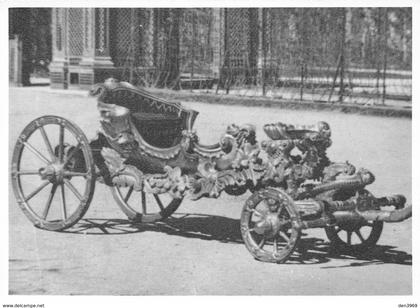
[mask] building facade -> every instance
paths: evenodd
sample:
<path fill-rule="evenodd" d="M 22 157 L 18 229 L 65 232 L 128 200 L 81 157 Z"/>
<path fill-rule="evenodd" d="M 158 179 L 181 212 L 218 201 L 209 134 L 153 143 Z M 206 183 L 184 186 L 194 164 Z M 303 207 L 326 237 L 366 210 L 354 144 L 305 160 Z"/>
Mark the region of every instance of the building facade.
<path fill-rule="evenodd" d="M 142 84 L 150 85 L 159 80 L 159 75 L 166 74 L 168 57 L 173 56 L 169 62 L 176 62 L 177 66 L 168 69 L 176 69 L 181 80 L 210 78 L 217 79 L 227 71 L 231 72 L 238 68 L 245 68 L 248 75 L 256 74 L 261 45 L 261 32 L 258 28 L 261 22 L 261 9 L 231 9 L 209 8 L 173 9 L 133 8 L 53 8 L 52 13 L 52 62 L 50 66 L 51 86 L 57 88 L 88 88 L 93 84 L 110 77 Z"/>

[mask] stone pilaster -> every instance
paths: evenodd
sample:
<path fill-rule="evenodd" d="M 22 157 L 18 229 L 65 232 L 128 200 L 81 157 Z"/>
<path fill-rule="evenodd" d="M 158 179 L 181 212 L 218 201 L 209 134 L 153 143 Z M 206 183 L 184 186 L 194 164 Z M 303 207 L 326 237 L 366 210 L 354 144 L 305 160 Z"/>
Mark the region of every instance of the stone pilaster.
<path fill-rule="evenodd" d="M 50 83 L 52 88 L 68 88 L 68 72 L 67 49 L 67 13 L 65 8 L 52 8 L 52 61 L 49 67 L 50 73 Z"/>
<path fill-rule="evenodd" d="M 109 8 L 85 8 L 83 15 L 83 25 L 84 47 L 82 59 L 78 68 L 79 78 L 79 87 L 88 89 L 95 83 L 102 82 L 107 78 L 113 76 L 114 66 L 110 56 L 109 31 Z"/>

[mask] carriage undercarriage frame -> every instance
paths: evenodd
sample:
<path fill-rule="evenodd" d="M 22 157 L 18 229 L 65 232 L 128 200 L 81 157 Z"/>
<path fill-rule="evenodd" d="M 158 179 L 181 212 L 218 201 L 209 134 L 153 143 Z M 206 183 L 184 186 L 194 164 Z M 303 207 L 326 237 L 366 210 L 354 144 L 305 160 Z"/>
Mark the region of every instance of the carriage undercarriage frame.
<path fill-rule="evenodd" d="M 31 121 L 19 136 L 13 153 L 11 173 L 13 189 L 19 206 L 36 227 L 56 231 L 70 228 L 80 220 L 86 212 L 92 199 L 96 182 L 100 182 L 110 187 L 115 201 L 131 221 L 138 223 L 151 223 L 167 218 L 175 212 L 185 197 L 195 200 L 205 197 L 217 199 L 223 191 L 232 195 L 240 195 L 250 191 L 251 195 L 244 204 L 240 220 L 241 233 L 246 247 L 255 258 L 262 261 L 284 263 L 294 251 L 303 229 L 324 228 L 332 245 L 344 250 L 361 252 L 373 247 L 380 238 L 384 222 L 399 222 L 411 217 L 412 210 L 402 195 L 376 198 L 365 188 L 376 179 L 367 169 L 357 169 L 349 163 L 333 163 L 327 158 L 326 150 L 331 144 L 331 133 L 329 125 L 323 122 L 307 126 L 288 125 L 281 123 L 268 124 L 263 127 L 269 139 L 257 143 L 254 125 L 230 125 L 218 143 L 211 145 L 202 145 L 193 127 L 197 112 L 158 98 L 127 83 L 109 79 L 105 83 L 96 85 L 90 92 L 98 98 L 101 128 L 94 140 L 89 141 L 77 124 L 57 116 L 44 116 Z M 43 182 L 29 192 L 22 185 L 24 176 L 35 176 Z M 39 163 L 36 167 L 24 167 L 23 154 L 26 150 L 35 156 Z M 42 191 L 50 189 L 41 209 L 36 210 L 32 200 Z M 50 218 L 54 195 L 60 195 L 60 217 Z M 32 144 L 30 137 L 37 133 L 43 141 L 44 152 Z M 58 141 L 53 145 L 47 132 L 47 127 L 58 130 Z M 72 194 L 75 205 L 71 208 L 65 192 Z M 82 182 L 82 189 L 75 187 L 74 178 Z M 155 203 L 155 209 L 147 208 L 151 200 Z M 134 195 L 139 200 L 133 204 Z M 291 154 L 294 149 L 300 154 Z M 68 142 L 71 135 L 73 142 Z"/>

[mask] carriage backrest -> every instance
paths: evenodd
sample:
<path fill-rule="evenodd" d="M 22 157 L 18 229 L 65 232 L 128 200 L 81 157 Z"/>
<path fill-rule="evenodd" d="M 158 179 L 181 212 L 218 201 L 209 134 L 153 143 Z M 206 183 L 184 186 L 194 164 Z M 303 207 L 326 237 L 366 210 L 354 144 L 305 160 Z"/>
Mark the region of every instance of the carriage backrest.
<path fill-rule="evenodd" d="M 159 98 L 144 90 L 136 87 L 126 82 L 119 82 L 112 78 L 107 80 L 102 84 L 95 85 L 91 92 L 94 95 L 99 95 L 98 100 L 107 104 L 113 104 L 125 107 L 129 109 L 134 123 L 137 129 L 144 139 L 153 146 L 162 147 L 169 147 L 177 144 L 182 139 L 182 130 L 191 130 L 198 112 L 185 108 L 181 104 L 174 102 L 170 102 L 163 99 Z"/>

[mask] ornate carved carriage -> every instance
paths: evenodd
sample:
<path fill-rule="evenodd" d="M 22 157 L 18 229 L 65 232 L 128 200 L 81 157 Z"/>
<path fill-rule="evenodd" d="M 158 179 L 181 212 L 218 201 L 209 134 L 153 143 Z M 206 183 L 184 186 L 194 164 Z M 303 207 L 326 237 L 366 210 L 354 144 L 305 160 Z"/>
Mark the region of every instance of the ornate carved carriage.
<path fill-rule="evenodd" d="M 223 192 L 234 195 L 252 192 L 243 208 L 241 218 L 241 231 L 245 245 L 255 258 L 269 262 L 285 262 L 293 252 L 304 228 L 325 228 L 331 243 L 345 249 L 364 250 L 374 245 L 379 238 L 384 222 L 397 222 L 411 217 L 411 206 L 405 206 L 406 199 L 400 195 L 376 198 L 364 188 L 375 180 L 373 174 L 365 169 L 358 170 L 349 163 L 332 163 L 327 156 L 327 148 L 332 144 L 330 126 L 324 122 L 306 126 L 288 125 L 281 123 L 268 124 L 263 127 L 268 139 L 258 143 L 253 125 L 230 125 L 217 144 L 202 145 L 192 127 L 198 112 L 156 97 L 127 83 L 110 79 L 93 87 L 91 94 L 97 96 L 101 127 L 98 137 L 89 142 L 79 128 L 68 120 L 53 116 L 45 116 L 32 121 L 19 136 L 12 159 L 12 183 L 19 205 L 35 226 L 50 230 L 61 230 L 71 227 L 84 215 L 90 203 L 96 180 L 109 186 L 117 203 L 130 220 L 139 223 L 151 223 L 166 218 L 175 212 L 185 196 L 194 200 L 204 197 L 217 198 Z M 33 154 L 42 162 L 39 168 L 23 169 L 22 154 L 27 150 Z M 42 183 L 29 194 L 22 186 L 21 178 L 29 175 L 36 175 Z M 50 212 L 53 197 L 57 190 L 61 191 L 61 218 L 52 218 Z M 48 185 L 51 189 L 44 206 L 37 211 L 31 200 Z M 59 134 L 57 146 L 53 147 L 46 131 L 47 126 L 58 127 Z M 38 131 L 42 138 L 47 155 L 31 144 L 31 138 Z M 65 198 L 66 187 L 76 198 L 76 206 L 70 214 Z M 83 193 L 71 182 L 78 178 L 84 180 Z M 65 142 L 65 135 L 74 135 L 74 143 Z M 149 209 L 152 200 L 156 208 Z M 295 148 L 300 154 L 291 154 Z M 391 205 L 394 210 L 384 210 Z M 132 202 L 136 195 L 139 200 Z"/>

